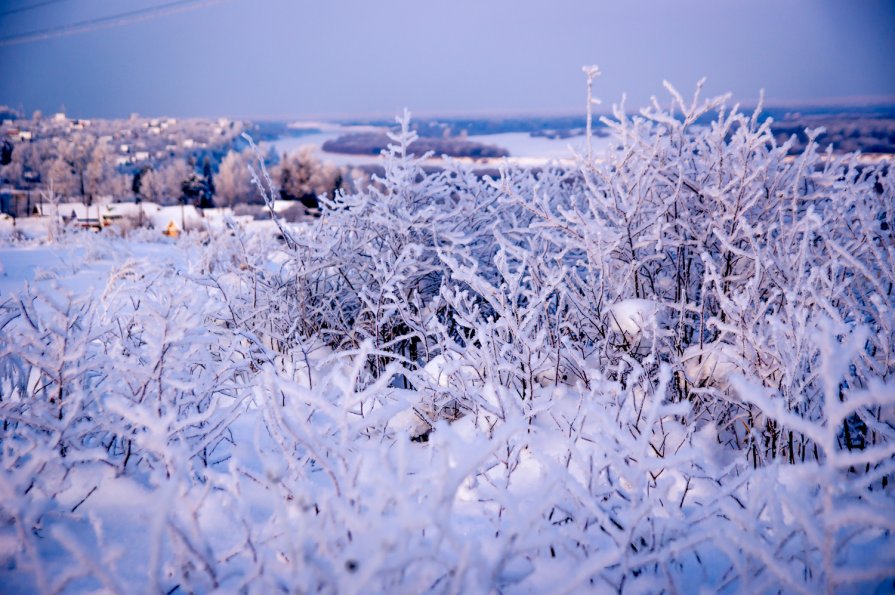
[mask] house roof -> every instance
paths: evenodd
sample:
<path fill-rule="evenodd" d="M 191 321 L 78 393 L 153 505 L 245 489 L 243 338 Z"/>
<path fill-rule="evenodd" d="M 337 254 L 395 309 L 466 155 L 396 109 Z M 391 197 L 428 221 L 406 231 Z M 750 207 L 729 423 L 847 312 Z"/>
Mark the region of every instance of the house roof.
<path fill-rule="evenodd" d="M 37 212 L 41 215 L 46 216 L 57 215 L 64 218 L 69 218 L 73 217 L 79 220 L 96 219 L 101 216 L 110 218 L 127 217 L 138 217 L 142 208 L 144 218 L 162 209 L 158 204 L 145 202 L 141 203 L 123 203 L 119 202 L 102 204 L 94 204 L 89 207 L 80 202 L 69 202 L 59 203 L 54 207 L 52 203 L 43 202 L 36 205 Z"/>

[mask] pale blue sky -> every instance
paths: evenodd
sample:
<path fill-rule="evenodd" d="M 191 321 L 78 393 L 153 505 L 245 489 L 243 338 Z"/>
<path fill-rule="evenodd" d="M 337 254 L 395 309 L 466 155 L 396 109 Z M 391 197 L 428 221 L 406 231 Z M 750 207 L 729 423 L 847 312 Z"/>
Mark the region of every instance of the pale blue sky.
<path fill-rule="evenodd" d="M 895 96 L 895 0 L 650 0 L 608 1 L 460 0 L 435 2 L 426 0 L 224 0 L 186 12 L 79 34 L 0 47 L 0 103 L 50 112 L 64 105 L 73 117 L 114 117 L 136 112 L 146 115 L 327 117 L 395 114 L 405 105 L 418 114 L 450 114 L 574 112 L 583 108 L 584 85 L 580 65 L 597 63 L 604 73 L 594 89 L 609 104 L 627 91 L 631 105 L 642 105 L 668 79 L 685 92 L 701 77 L 707 75 L 709 93 L 728 91 L 751 103 L 763 87 L 771 103 Z M 173 2 L 166 0 L 0 0 L 0 42 L 15 35 Z M 6 14 L 39 3 L 39 8 Z"/>

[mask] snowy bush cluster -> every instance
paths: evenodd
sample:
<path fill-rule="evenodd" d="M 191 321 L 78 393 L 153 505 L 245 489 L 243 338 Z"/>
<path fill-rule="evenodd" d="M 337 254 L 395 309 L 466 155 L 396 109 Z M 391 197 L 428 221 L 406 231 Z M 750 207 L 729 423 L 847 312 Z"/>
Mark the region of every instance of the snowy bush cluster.
<path fill-rule="evenodd" d="M 228 232 L 180 240 L 191 261 L 180 267 L 137 258 L 114 267 L 105 289 L 90 297 L 24 290 L 0 303 L 0 583 L 22 590 L 148 592 L 696 592 L 830 592 L 892 589 L 895 578 L 895 299 L 895 181 L 885 168 L 861 166 L 856 156 L 835 157 L 812 143 L 794 159 L 771 135 L 769 120 L 728 107 L 726 98 L 685 100 L 669 85 L 670 101 L 629 116 L 620 106 L 607 121 L 617 147 L 599 159 L 582 156 L 576 168 L 506 169 L 498 179 L 479 180 L 459 164 L 428 175 L 408 149 L 414 139 L 406 113 L 385 157 L 385 175 L 360 194 L 325 199 L 321 218 L 300 226 L 281 222 L 278 244 L 233 226 Z M 260 192 L 272 201 L 276 191 L 263 168 L 254 175 Z"/>

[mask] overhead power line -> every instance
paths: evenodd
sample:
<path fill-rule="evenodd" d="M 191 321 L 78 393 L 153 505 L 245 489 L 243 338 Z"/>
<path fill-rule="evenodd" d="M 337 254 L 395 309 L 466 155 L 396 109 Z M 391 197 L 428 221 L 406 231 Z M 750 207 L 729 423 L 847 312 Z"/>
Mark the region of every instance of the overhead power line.
<path fill-rule="evenodd" d="M 179 0 L 157 6 L 96 18 L 61 26 L 6 36 L 0 37 L 0 47 L 83 33 L 125 25 L 149 20 L 164 16 L 190 11 L 220 3 L 226 0 Z"/>
<path fill-rule="evenodd" d="M 28 11 L 45 6 L 61 2 L 66 0 L 44 0 L 44 1 L 21 7 L 7 10 L 0 12 L 0 18 L 8 15 L 16 14 Z"/>

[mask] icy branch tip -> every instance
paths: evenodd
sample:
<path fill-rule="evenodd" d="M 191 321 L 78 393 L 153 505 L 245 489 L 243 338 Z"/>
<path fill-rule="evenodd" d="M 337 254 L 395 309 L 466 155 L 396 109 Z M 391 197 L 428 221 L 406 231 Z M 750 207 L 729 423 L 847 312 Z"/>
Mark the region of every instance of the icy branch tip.
<path fill-rule="evenodd" d="M 582 71 L 587 75 L 588 79 L 592 79 L 600 75 L 601 73 L 597 65 L 590 65 L 588 66 L 583 66 Z"/>

